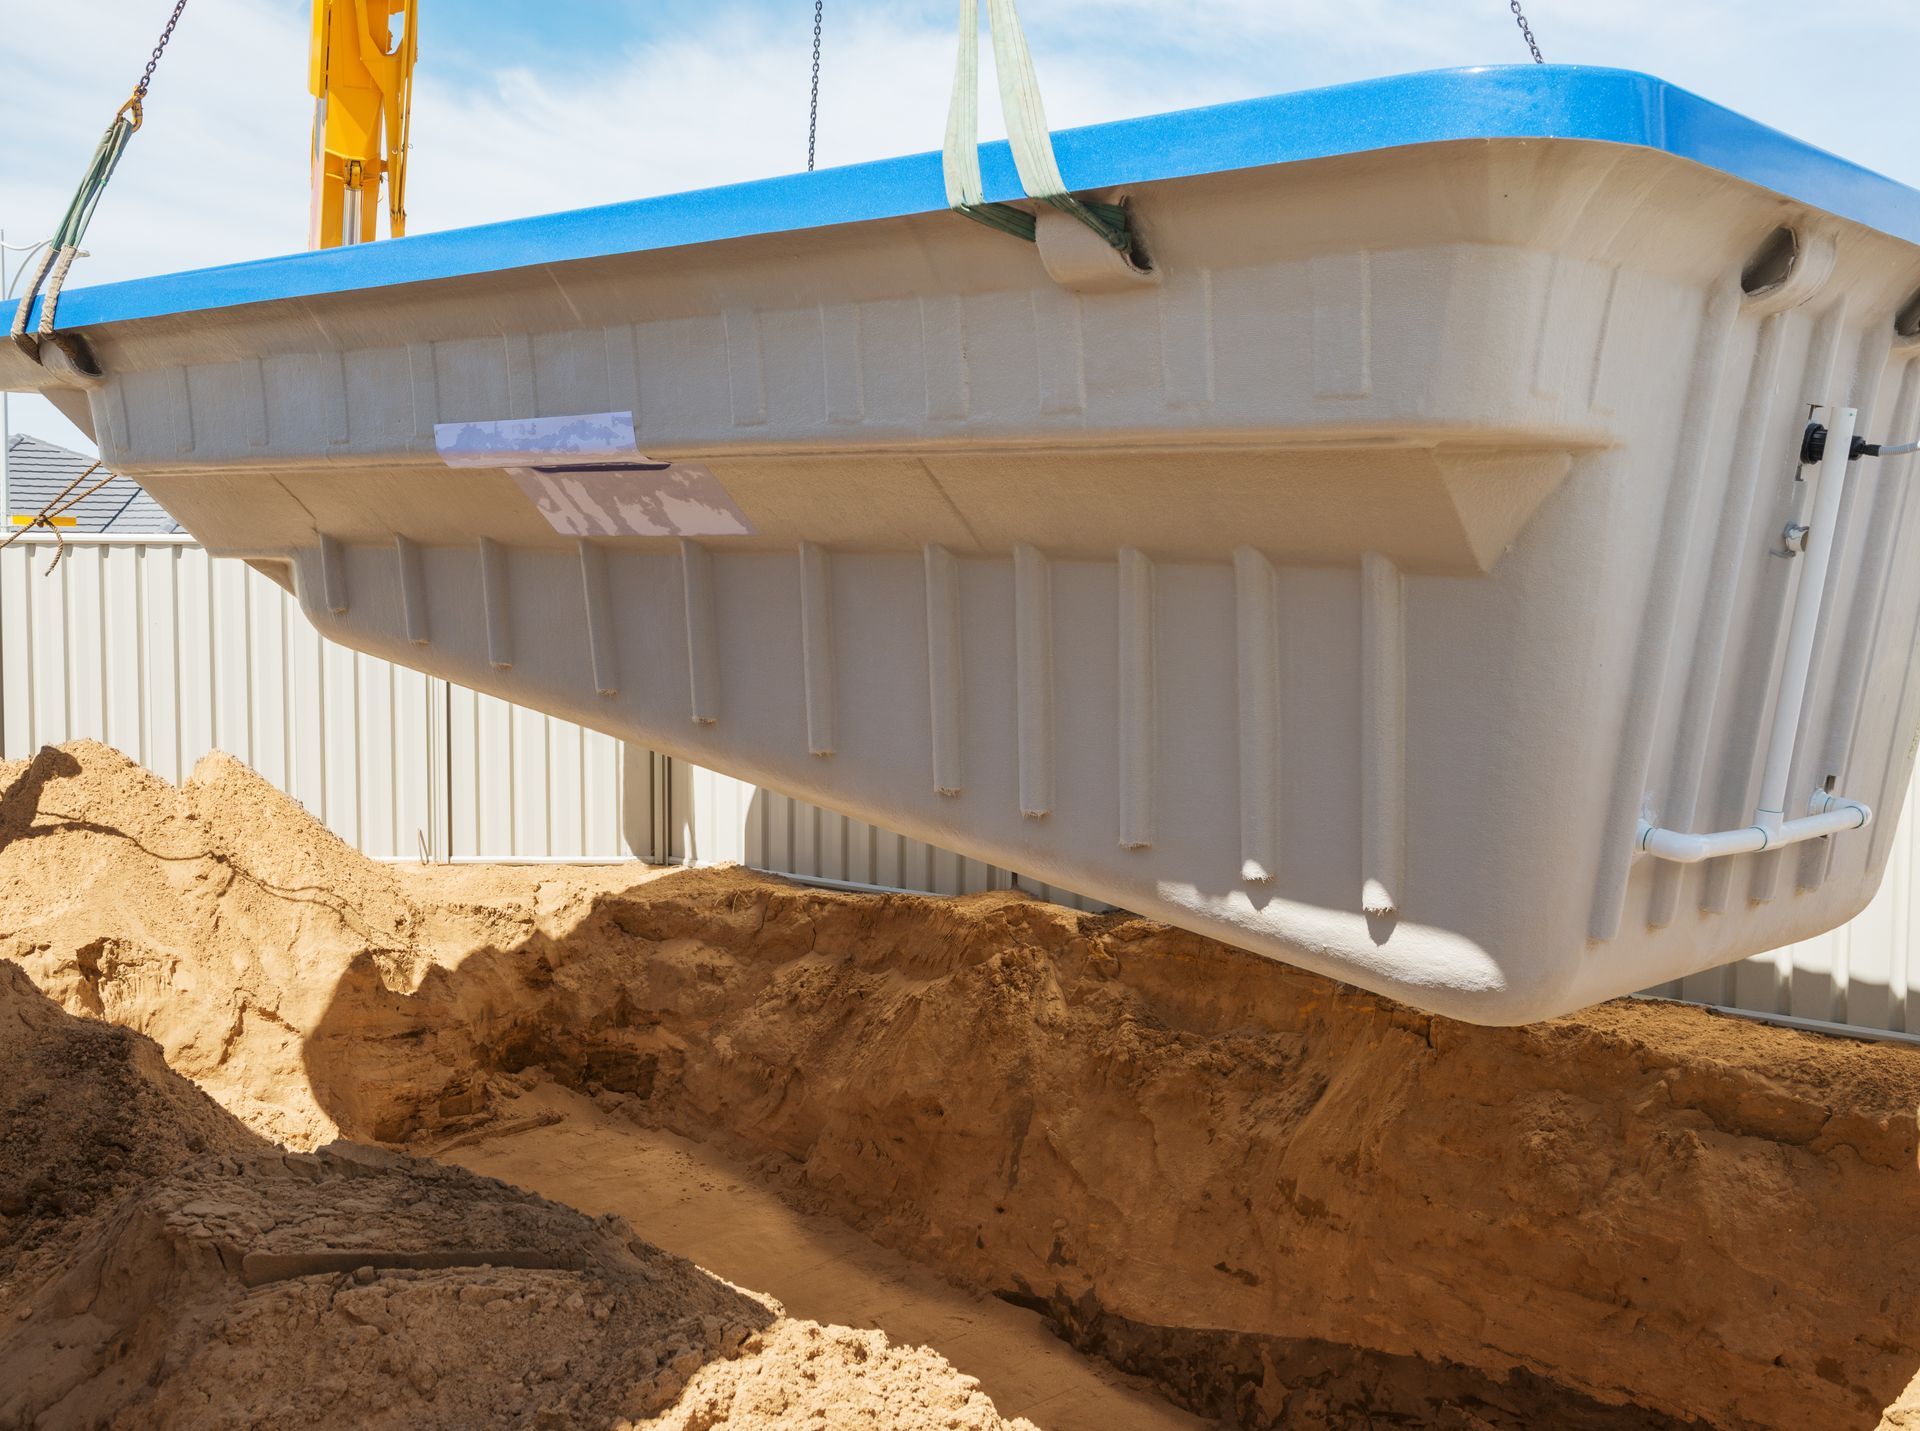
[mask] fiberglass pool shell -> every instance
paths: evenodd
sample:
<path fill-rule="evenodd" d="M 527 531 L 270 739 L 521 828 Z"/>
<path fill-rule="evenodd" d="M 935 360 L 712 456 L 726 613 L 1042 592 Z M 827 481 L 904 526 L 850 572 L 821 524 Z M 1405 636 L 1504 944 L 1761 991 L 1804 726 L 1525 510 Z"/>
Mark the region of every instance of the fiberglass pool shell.
<path fill-rule="evenodd" d="M 937 155 L 73 292 L 59 310 L 99 373 L 0 357 L 8 385 L 46 390 L 206 545 L 279 574 L 328 638 L 1445 1014 L 1487 1023 L 1532 1020 L 1815 934 L 1857 913 L 1877 888 L 1913 758 L 1920 683 L 1911 680 L 1920 588 L 1907 457 L 1852 464 L 1841 501 L 1789 787 L 1790 814 L 1830 783 L 1884 818 L 1803 845 L 1679 866 L 1637 851 L 1643 820 L 1690 832 L 1746 824 L 1760 779 L 1798 569 L 1780 534 L 1809 511 L 1821 472 L 1795 460 L 1810 407 L 1856 406 L 1865 436 L 1920 430 L 1920 196 L 1647 77 L 1616 71 L 1531 67 L 1418 75 L 1061 133 L 1059 159 L 1075 190 L 1130 204 L 1152 273 L 1115 280 L 1018 240 L 944 211 Z M 585 416 L 627 457 L 563 512 L 528 477 L 555 457 L 546 420 Z M 465 428 L 527 453 L 494 466 L 454 466 L 440 449 Z M 1018 198 L 1004 145 L 987 147 L 989 198 Z M 660 497 L 663 466 L 699 489 L 690 507 Z"/>

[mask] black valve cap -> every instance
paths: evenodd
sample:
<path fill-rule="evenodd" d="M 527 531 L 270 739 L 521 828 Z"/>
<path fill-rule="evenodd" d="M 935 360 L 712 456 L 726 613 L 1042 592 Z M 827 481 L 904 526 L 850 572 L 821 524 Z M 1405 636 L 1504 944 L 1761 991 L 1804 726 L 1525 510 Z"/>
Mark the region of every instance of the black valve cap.
<path fill-rule="evenodd" d="M 1808 422 L 1804 431 L 1799 460 L 1802 465 L 1817 465 L 1824 460 L 1828 430 L 1826 426 L 1816 421 Z M 1856 435 L 1850 444 L 1849 461 L 1855 461 L 1864 456 L 1879 456 L 1881 444 L 1871 443 Z"/>

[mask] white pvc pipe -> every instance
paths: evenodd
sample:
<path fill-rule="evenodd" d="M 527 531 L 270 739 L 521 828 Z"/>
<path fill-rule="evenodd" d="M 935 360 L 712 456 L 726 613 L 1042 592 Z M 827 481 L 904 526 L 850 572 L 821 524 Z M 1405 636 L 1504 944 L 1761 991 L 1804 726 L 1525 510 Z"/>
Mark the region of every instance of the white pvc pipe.
<path fill-rule="evenodd" d="M 1766 763 L 1756 812 L 1759 823 L 1771 832 L 1783 825 L 1789 778 L 1801 713 L 1810 680 L 1815 638 L 1836 531 L 1838 512 L 1847 476 L 1858 413 L 1852 406 L 1835 409 L 1827 436 L 1813 512 L 1804 540 L 1804 550 Z"/>
<path fill-rule="evenodd" d="M 1638 849 L 1662 859 L 1687 864 L 1794 844 L 1865 826 L 1872 820 L 1871 808 L 1820 789 L 1811 798 L 1808 816 L 1785 820 L 1786 797 L 1800 718 L 1811 679 L 1814 645 L 1858 415 L 1856 408 L 1844 407 L 1834 411 L 1821 464 L 1813 514 L 1809 519 L 1760 793 L 1753 823 L 1743 828 L 1696 834 L 1665 829 L 1641 822 Z"/>
<path fill-rule="evenodd" d="M 1771 829 L 1755 824 L 1739 829 L 1700 834 L 1691 834 L 1658 828 L 1644 822 L 1641 827 L 1640 849 L 1675 863 L 1693 864 L 1729 855 L 1752 853 L 1864 827 L 1872 821 L 1871 808 L 1859 802 L 1844 801 L 1823 791 L 1815 795 L 1816 814 L 1775 824 Z"/>

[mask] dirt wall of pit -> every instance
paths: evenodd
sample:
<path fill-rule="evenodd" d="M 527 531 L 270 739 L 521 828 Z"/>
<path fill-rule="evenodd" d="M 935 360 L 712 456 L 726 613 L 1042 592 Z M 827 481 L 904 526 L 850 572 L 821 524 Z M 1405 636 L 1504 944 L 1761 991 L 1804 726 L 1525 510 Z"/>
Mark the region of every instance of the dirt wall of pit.
<path fill-rule="evenodd" d="M 1187 1406 L 1250 1426 L 1361 1425 L 1794 1428 L 1872 1426 L 1920 1370 L 1919 1057 L 1910 1049 L 1818 1039 L 1673 1006 L 1627 1002 L 1519 1031 L 1454 1025 L 1139 919 L 1082 915 L 1007 895 L 945 900 L 829 894 L 735 872 L 387 868 L 364 861 L 238 764 L 215 757 L 177 790 L 99 746 L 74 745 L 0 772 L 0 949 L 65 1006 L 136 1027 L 251 1125 L 295 1145 L 336 1135 L 428 1143 L 485 1123 L 506 1076 L 534 1068 L 620 1103 L 628 1113 L 750 1156 L 791 1191 L 969 1284 L 1045 1310 L 1076 1343 L 1154 1379 Z"/>
<path fill-rule="evenodd" d="M 1037 1431 L 1029 1420 L 1003 1418 L 977 1385 L 925 1347 L 891 1345 L 883 1333 L 784 1317 L 777 1302 L 731 1285 L 642 1239 L 618 1216 L 593 1217 L 468 1170 L 374 1146 L 333 1141 L 315 1153 L 291 1152 L 256 1134 L 166 1065 L 156 1044 L 131 1030 L 61 1011 L 15 964 L 0 958 L 0 1426 L 12 1431 L 217 1431 L 221 1428 L 316 1426 L 392 1431 L 463 1431 L 474 1426 L 601 1427 L 614 1431 L 698 1431 L 826 1424 L 869 1431 Z"/>

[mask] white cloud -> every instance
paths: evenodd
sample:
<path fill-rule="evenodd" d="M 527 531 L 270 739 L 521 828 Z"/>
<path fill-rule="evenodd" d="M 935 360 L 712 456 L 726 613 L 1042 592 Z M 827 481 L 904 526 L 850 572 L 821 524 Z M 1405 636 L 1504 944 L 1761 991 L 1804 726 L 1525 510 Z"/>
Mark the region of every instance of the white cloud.
<path fill-rule="evenodd" d="M 805 30 L 750 4 L 680 2 L 645 11 L 654 39 L 637 30 L 555 67 L 471 51 L 453 6 L 428 5 L 418 77 L 410 212 L 416 232 L 793 171 L 803 165 L 808 72 Z M 309 101 L 304 91 L 307 6 L 300 0 L 192 0 L 155 79 L 147 117 L 95 219 L 77 285 L 289 251 L 305 243 Z M 1027 0 L 1025 10 L 1053 124 L 1063 126 L 1420 68 L 1522 61 L 1526 53 L 1500 0 L 1439 5 L 1423 0 Z M 1900 65 L 1875 58 L 1920 53 L 1920 7 L 1907 0 L 1835 0 L 1811 10 L 1795 0 L 1529 0 L 1527 8 L 1549 59 L 1646 69 L 1907 182 L 1920 184 L 1920 100 Z M 151 0 L 89 0 L 89 4 L 14 4 L 7 19 L 8 84 L 0 90 L 0 221 L 12 241 L 52 227 L 100 131 L 144 62 L 162 7 Z M 936 147 L 943 129 L 954 42 L 946 1 L 828 0 L 820 127 L 823 166 Z M 79 440 L 45 405 L 15 400 L 15 427 Z M 1000 133 L 989 75 L 981 113 L 988 134 Z"/>
<path fill-rule="evenodd" d="M 88 233 L 89 258 L 76 271 L 76 284 L 296 249 L 304 243 L 309 102 L 304 90 L 305 28 L 285 7 L 252 0 L 194 0 L 156 71 L 142 130 L 133 138 Z M 0 93 L 0 134 L 6 135 L 7 163 L 0 184 L 0 218 L 11 237 L 43 237 L 62 213 L 96 141 L 145 63 L 162 11 L 148 0 L 97 0 L 90 4 L 20 6 L 9 19 L 10 47 L 29 62 L 11 62 L 8 85 Z"/>

